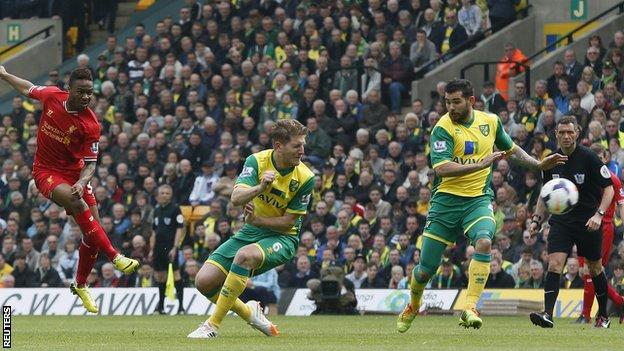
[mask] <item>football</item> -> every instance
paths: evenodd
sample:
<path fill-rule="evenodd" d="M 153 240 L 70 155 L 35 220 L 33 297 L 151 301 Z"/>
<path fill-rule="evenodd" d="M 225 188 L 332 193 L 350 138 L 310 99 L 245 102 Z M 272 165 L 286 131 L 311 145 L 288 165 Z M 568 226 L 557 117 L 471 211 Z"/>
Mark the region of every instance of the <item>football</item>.
<path fill-rule="evenodd" d="M 540 195 L 547 207 L 548 211 L 552 214 L 563 214 L 572 210 L 577 203 L 579 196 L 577 188 L 574 183 L 567 179 L 563 178 L 559 178 L 557 179 L 553 179 L 547 182 L 543 187 L 540 193 Z"/>

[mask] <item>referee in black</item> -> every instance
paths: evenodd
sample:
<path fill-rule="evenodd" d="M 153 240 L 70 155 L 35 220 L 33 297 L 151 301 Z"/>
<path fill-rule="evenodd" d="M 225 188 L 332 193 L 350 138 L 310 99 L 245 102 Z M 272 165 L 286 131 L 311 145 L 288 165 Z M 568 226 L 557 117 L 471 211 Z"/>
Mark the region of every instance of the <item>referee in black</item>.
<path fill-rule="evenodd" d="M 590 149 L 576 143 L 581 130 L 574 116 L 566 116 L 557 122 L 556 137 L 560 149 L 555 152 L 569 156 L 565 164 L 543 172 L 544 182 L 559 178 L 565 178 L 573 182 L 579 190 L 579 201 L 575 208 L 567 213 L 559 215 L 552 214 L 549 219 L 550 231 L 548 238 L 548 270 L 545 281 L 544 292 L 545 312 L 529 314 L 532 323 L 543 328 L 553 328 L 553 309 L 558 296 L 561 274 L 568 256 L 576 243 L 579 256 L 584 256 L 594 283 L 599 309 L 595 327 L 600 328 L 609 328 L 610 324 L 607 313 L 607 282 L 601 262 L 601 246 L 602 238 L 601 225 L 602 219 L 614 195 L 614 190 L 608 169 Z M 548 210 L 540 197 L 529 230 L 532 235 L 536 235 Z"/>
<path fill-rule="evenodd" d="M 153 264 L 155 272 L 155 279 L 158 285 L 159 291 L 159 301 L 155 313 L 161 314 L 165 314 L 164 309 L 165 290 L 169 263 L 173 265 L 176 292 L 179 301 L 178 314 L 184 314 L 183 301 L 183 283 L 181 279 L 177 257 L 183 232 L 184 219 L 178 205 L 172 202 L 172 190 L 171 186 L 165 184 L 158 187 L 158 203 L 154 211 L 154 215 L 153 230 L 150 239 L 150 251 L 149 256 Z"/>

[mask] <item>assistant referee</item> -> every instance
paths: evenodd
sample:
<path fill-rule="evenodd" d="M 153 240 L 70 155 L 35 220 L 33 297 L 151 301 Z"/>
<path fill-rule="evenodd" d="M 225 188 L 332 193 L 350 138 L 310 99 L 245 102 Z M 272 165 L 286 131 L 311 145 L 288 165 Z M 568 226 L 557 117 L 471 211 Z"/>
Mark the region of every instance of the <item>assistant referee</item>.
<path fill-rule="evenodd" d="M 181 239 L 182 239 L 184 220 L 178 205 L 172 202 L 172 190 L 171 186 L 165 184 L 158 187 L 158 203 L 154 211 L 154 217 L 153 230 L 150 239 L 150 257 L 153 263 L 155 274 L 155 279 L 158 285 L 159 291 L 159 301 L 155 313 L 164 314 L 164 303 L 166 283 L 169 263 L 173 265 L 175 285 L 178 300 L 179 300 L 178 314 L 184 314 L 183 301 L 183 283 L 181 279 L 177 258 Z"/>
<path fill-rule="evenodd" d="M 607 313 L 607 282 L 601 262 L 601 244 L 602 240 L 601 223 L 614 195 L 613 187 L 609 170 L 601 161 L 596 154 L 586 147 L 577 144 L 580 128 L 574 116 L 564 116 L 557 124 L 555 132 L 560 149 L 555 152 L 569 156 L 567 162 L 543 173 L 544 182 L 559 178 L 566 178 L 575 184 L 579 192 L 579 201 L 575 208 L 567 213 L 559 215 L 552 214 L 549 221 L 551 227 L 548 239 L 548 269 L 544 289 L 545 312 L 531 313 L 530 318 L 533 324 L 549 329 L 554 326 L 552 316 L 554 307 L 558 294 L 562 270 L 572 247 L 576 244 L 579 256 L 584 256 L 594 283 L 599 308 L 595 326 L 599 328 L 608 328 L 610 324 Z M 540 197 L 529 230 L 532 236 L 536 234 L 546 213 L 546 206 Z"/>

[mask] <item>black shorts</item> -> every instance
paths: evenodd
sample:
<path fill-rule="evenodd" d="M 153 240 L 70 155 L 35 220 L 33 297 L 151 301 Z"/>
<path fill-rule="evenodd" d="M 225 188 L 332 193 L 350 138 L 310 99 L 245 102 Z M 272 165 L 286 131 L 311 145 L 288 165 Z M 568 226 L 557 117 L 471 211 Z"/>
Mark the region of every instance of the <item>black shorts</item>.
<path fill-rule="evenodd" d="M 548 253 L 561 252 L 568 254 L 572 253 L 572 248 L 576 243 L 578 256 L 582 256 L 591 261 L 597 261 L 601 259 L 602 234 L 602 230 L 594 231 L 588 231 L 584 225 L 579 225 L 579 227 L 573 228 L 556 223 L 552 223 L 548 237 Z"/>
<path fill-rule="evenodd" d="M 169 252 L 171 248 L 164 247 L 160 247 L 156 246 L 154 249 L 153 258 L 153 267 L 155 271 L 167 271 L 169 263 L 170 263 L 169 258 Z M 178 270 L 179 266 L 177 257 L 178 253 L 176 251 L 176 256 L 172 263 L 173 265 L 173 271 Z"/>

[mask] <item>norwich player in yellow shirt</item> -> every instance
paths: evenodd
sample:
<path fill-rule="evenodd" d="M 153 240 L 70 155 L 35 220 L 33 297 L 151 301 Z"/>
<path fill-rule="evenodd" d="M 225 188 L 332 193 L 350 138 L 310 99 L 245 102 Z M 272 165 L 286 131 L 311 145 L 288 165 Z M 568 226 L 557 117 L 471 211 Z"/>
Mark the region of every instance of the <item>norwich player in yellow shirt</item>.
<path fill-rule="evenodd" d="M 398 332 L 406 332 L 420 309 L 422 294 L 427 283 L 438 268 L 443 252 L 448 245 L 453 245 L 460 230 L 468 237 L 475 248 L 475 252 L 469 266 L 468 273 L 469 278 L 465 308 L 460 319 L 460 325 L 465 327 L 480 328 L 482 324 L 476 306 L 485 285 L 490 269 L 491 243 L 496 227 L 491 204 L 493 197 L 490 185 L 493 163 L 506 156 L 531 169 L 549 169 L 566 161 L 567 157 L 559 154 L 554 154 L 544 158 L 541 162 L 534 159 L 514 143 L 504 130 L 500 121 L 496 115 L 474 110 L 472 106 L 475 101 L 474 92 L 470 82 L 461 78 L 448 82 L 445 89 L 445 101 L 448 112 L 441 118 L 432 131 L 430 142 L 432 167 L 436 174 L 430 208 L 424 230 L 420 263 L 412 272 L 413 278 L 410 283 L 411 299 L 397 321 Z"/>
<path fill-rule="evenodd" d="M 280 332 L 264 315 L 258 301 L 249 301 L 246 305 L 238 298 L 243 291 L 250 276 L 258 275 L 289 261 L 294 257 L 298 246 L 301 223 L 301 216 L 306 214 L 315 182 L 314 173 L 301 161 L 308 129 L 295 120 L 287 119 L 277 121 L 271 133 L 274 148 L 255 153 L 247 158 L 242 171 L 237 180 L 230 200 L 236 206 L 244 206 L 246 224 L 236 234 L 221 245 L 208 259 L 196 277 L 195 284 L 198 290 L 217 306 L 209 319 L 187 336 L 191 338 L 216 338 L 222 319 L 230 309 L 254 328 L 269 336 L 275 336 Z"/>

